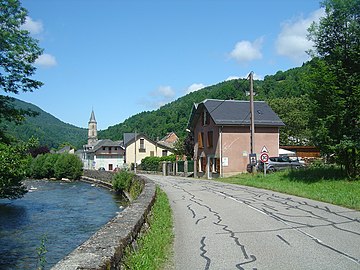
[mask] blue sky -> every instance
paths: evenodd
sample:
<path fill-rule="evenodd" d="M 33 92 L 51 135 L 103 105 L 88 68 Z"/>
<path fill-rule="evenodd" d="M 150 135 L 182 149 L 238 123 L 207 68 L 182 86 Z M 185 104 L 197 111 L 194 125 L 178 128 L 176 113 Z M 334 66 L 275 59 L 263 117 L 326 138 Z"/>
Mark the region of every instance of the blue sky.
<path fill-rule="evenodd" d="M 317 0 L 255 0 L 251 1 L 229 0 L 155 0 L 149 1 L 108 0 L 21 0 L 22 4 L 29 12 L 25 27 L 44 49 L 44 54 L 35 62 L 38 67 L 35 78 L 45 83 L 42 88 L 32 93 L 22 93 L 16 97 L 22 100 L 33 103 L 63 121 L 81 127 L 86 127 L 93 107 L 100 130 L 122 122 L 129 117 L 143 111 L 150 111 L 200 88 L 234 78 L 245 77 L 252 71 L 257 79 L 299 66 L 308 59 L 305 51 L 311 48 L 311 44 L 306 38 L 307 29 L 312 21 L 319 19 L 323 13 Z"/>

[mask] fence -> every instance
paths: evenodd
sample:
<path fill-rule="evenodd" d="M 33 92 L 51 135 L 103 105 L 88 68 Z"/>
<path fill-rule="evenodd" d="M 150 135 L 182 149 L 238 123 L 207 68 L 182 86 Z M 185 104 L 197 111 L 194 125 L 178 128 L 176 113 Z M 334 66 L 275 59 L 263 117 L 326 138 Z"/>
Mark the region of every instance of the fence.
<path fill-rule="evenodd" d="M 189 176 L 193 174 L 194 170 L 194 161 L 190 160 L 188 161 L 177 161 L 173 162 L 169 161 L 162 161 L 157 164 L 159 165 L 148 167 L 150 166 L 146 166 L 146 168 L 144 168 L 140 165 L 138 165 L 138 172 L 147 173 L 152 173 L 166 175 L 168 175 Z"/>
<path fill-rule="evenodd" d="M 162 174 L 165 175 L 171 175 L 190 176 L 194 171 L 194 161 L 184 161 L 168 162 L 164 161 L 162 164 Z"/>

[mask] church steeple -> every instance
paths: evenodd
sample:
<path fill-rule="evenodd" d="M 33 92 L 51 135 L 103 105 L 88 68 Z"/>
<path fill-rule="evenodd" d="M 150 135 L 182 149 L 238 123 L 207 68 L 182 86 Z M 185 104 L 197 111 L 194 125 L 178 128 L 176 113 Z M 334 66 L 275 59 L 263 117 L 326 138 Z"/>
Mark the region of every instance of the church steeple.
<path fill-rule="evenodd" d="M 88 123 L 88 145 L 95 145 L 98 140 L 97 135 L 97 123 L 95 117 L 94 111 L 92 110 L 89 122 Z"/>
<path fill-rule="evenodd" d="M 95 117 L 94 111 L 92 109 L 91 116 L 89 122 L 90 124 L 90 122 L 95 123 L 97 123 Z"/>

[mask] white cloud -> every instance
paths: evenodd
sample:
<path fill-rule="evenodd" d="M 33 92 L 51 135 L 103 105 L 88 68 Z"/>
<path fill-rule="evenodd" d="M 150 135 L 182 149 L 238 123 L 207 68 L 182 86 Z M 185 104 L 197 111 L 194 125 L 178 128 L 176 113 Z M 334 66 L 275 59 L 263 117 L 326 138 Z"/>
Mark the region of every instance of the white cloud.
<path fill-rule="evenodd" d="M 151 91 L 151 95 L 159 99 L 170 99 L 174 97 L 175 95 L 175 91 L 169 86 L 160 86 L 159 88 L 152 92 Z"/>
<path fill-rule="evenodd" d="M 195 83 L 191 85 L 186 89 L 185 93 L 188 94 L 192 92 L 198 91 L 199 90 L 207 86 L 201 83 Z"/>
<path fill-rule="evenodd" d="M 234 76 L 229 76 L 229 77 L 225 79 L 225 81 L 236 80 L 244 77 Z"/>
<path fill-rule="evenodd" d="M 23 24 L 21 28 L 28 31 L 32 34 L 34 35 L 39 34 L 43 31 L 43 25 L 41 21 L 34 21 L 31 17 L 27 16 L 24 24 Z"/>
<path fill-rule="evenodd" d="M 142 98 L 140 102 L 138 103 L 144 106 L 144 107 L 149 108 L 156 109 L 172 101 L 174 98 L 176 94 L 174 89 L 170 86 L 159 86 L 157 89 L 149 93 L 149 96 L 146 98 Z"/>
<path fill-rule="evenodd" d="M 230 76 L 224 81 L 227 81 L 239 79 L 248 79 L 249 75 L 249 72 L 248 74 L 238 77 L 240 76 Z M 253 73 L 253 79 L 256 80 L 263 80 L 263 76 L 259 75 L 255 73 Z"/>
<path fill-rule="evenodd" d="M 320 18 L 325 15 L 324 9 L 319 9 L 312 13 L 311 13 L 309 17 L 305 18 L 300 17 L 295 20 L 282 23 L 282 29 L 280 33 L 277 38 L 276 45 L 277 54 L 288 57 L 292 59 L 297 62 L 303 62 L 309 59 L 309 57 L 306 52 L 313 47 L 313 43 L 307 39 L 308 29 L 313 22 L 318 22 Z"/>
<path fill-rule="evenodd" d="M 230 58 L 234 59 L 240 63 L 245 63 L 249 62 L 253 60 L 261 59 L 262 57 L 261 49 L 263 41 L 263 38 L 260 38 L 252 42 L 244 40 L 236 43 L 235 47 L 231 52 L 229 56 L 230 56 Z"/>
<path fill-rule="evenodd" d="M 57 65 L 57 63 L 56 59 L 53 55 L 44 53 L 44 54 L 41 55 L 36 59 L 35 64 L 42 67 L 52 67 Z"/>

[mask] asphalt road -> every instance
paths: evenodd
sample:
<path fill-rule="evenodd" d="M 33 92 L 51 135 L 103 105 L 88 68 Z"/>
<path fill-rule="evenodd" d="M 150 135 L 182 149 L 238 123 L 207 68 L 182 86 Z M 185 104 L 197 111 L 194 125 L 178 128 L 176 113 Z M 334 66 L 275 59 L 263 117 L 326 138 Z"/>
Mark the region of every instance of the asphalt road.
<path fill-rule="evenodd" d="M 249 187 L 228 184 L 212 181 L 166 176 L 145 175 L 155 181 L 168 195 L 174 215 L 174 230 L 175 234 L 173 268 L 181 270 L 188 269 L 326 269 L 360 269 L 360 212 L 328 204 L 293 196 Z"/>

